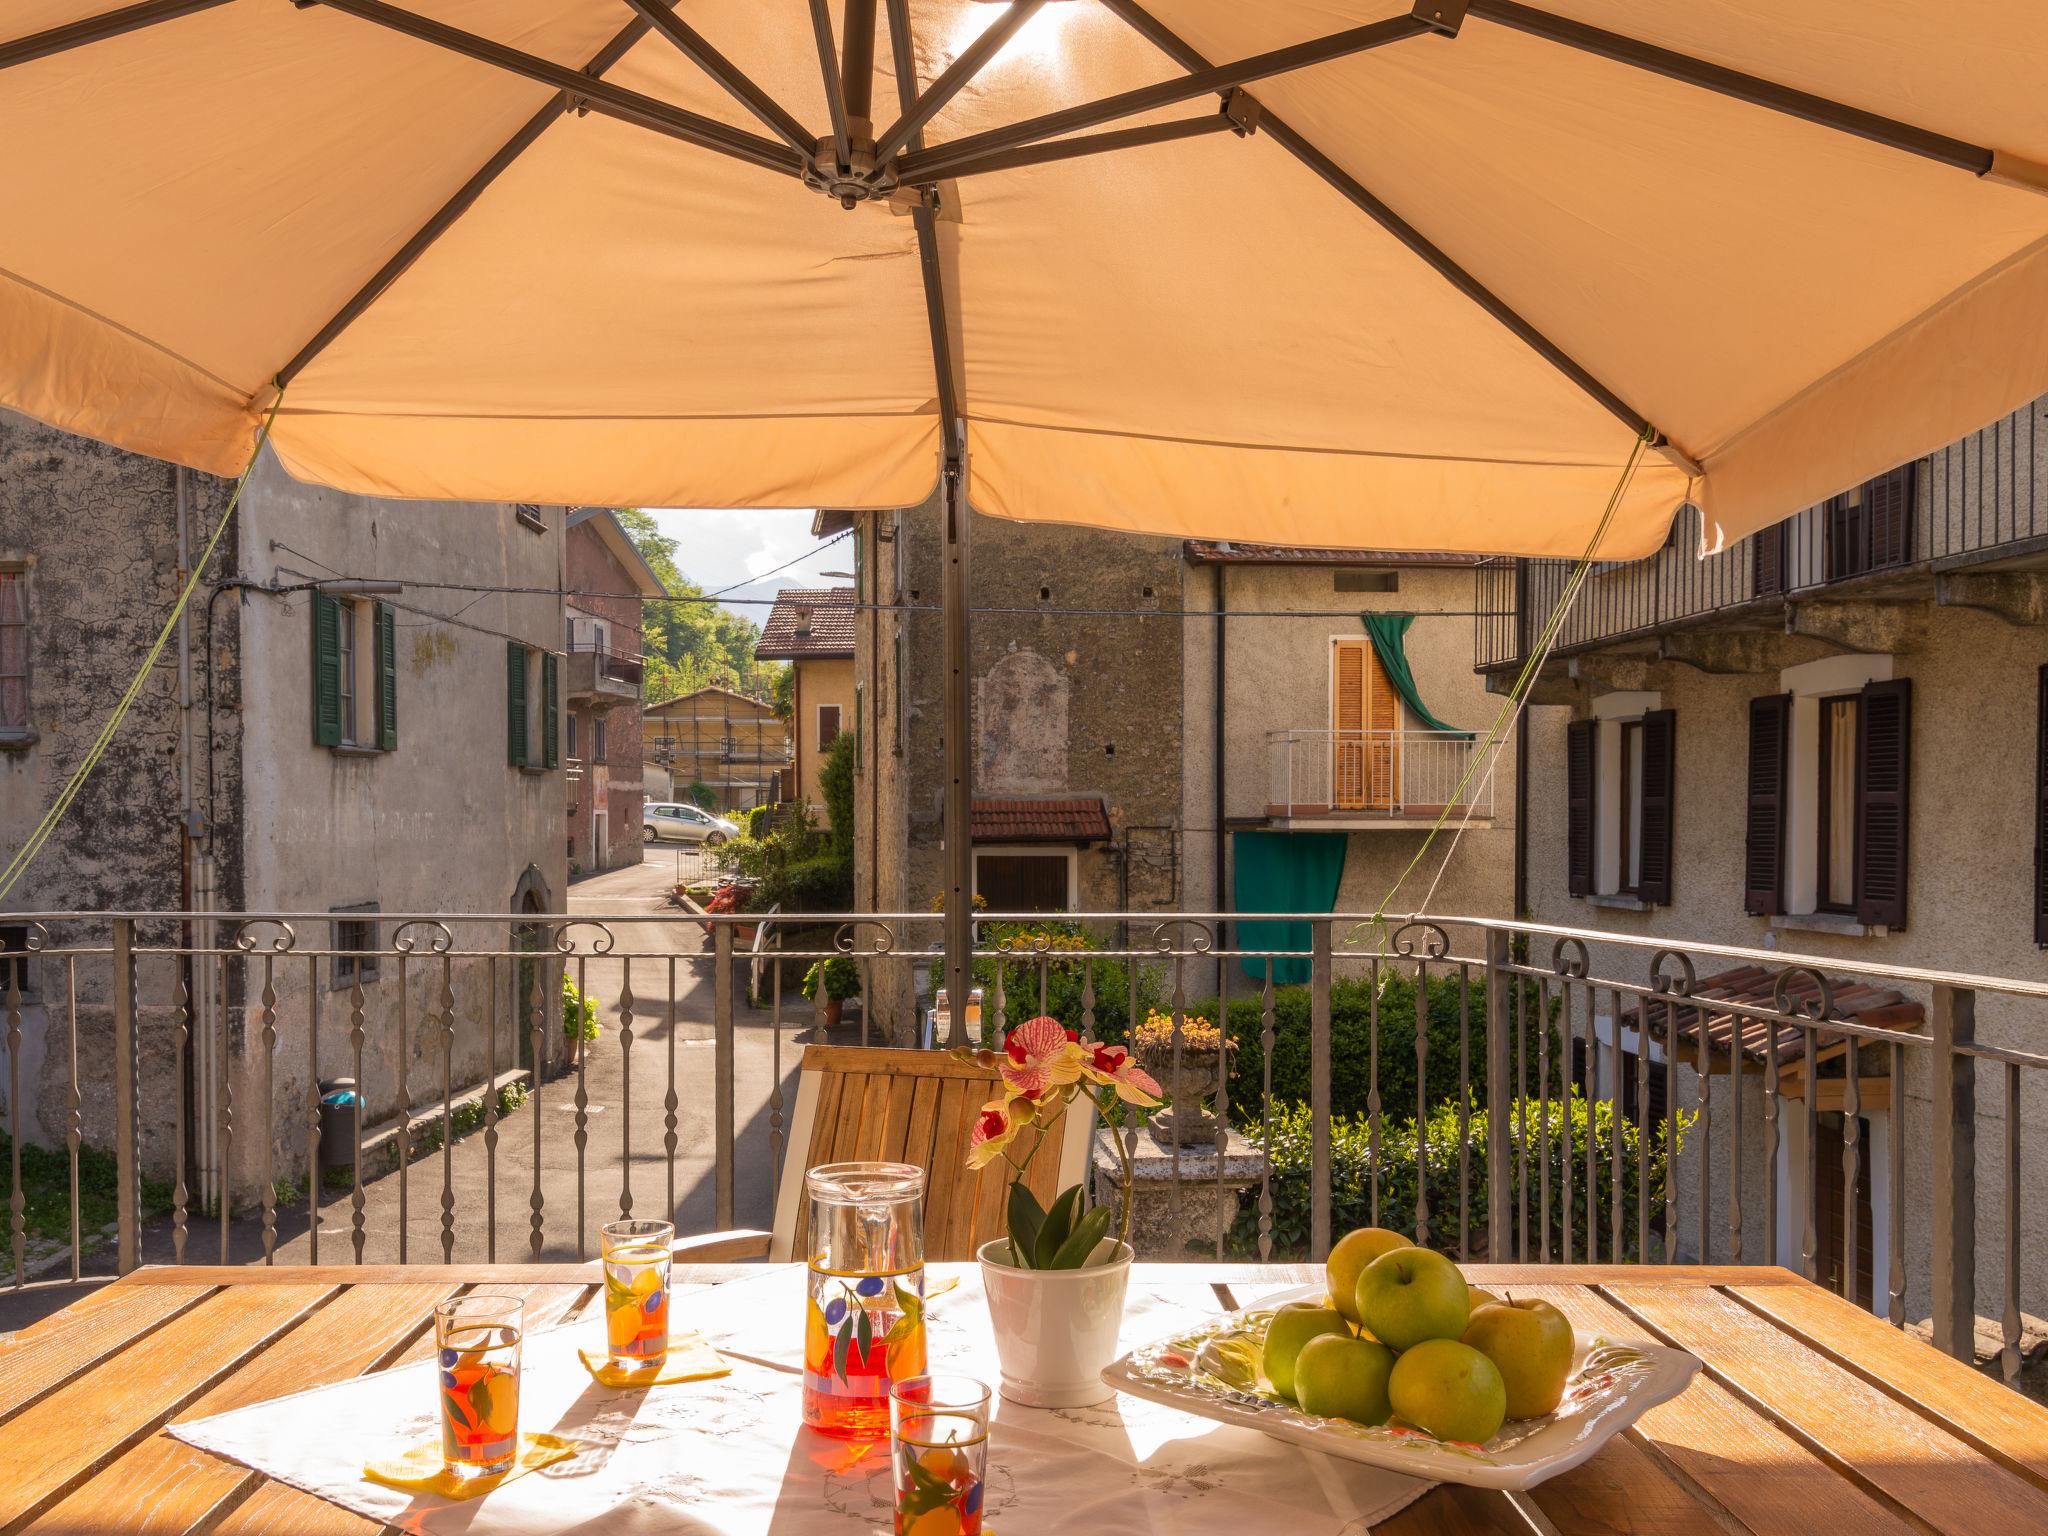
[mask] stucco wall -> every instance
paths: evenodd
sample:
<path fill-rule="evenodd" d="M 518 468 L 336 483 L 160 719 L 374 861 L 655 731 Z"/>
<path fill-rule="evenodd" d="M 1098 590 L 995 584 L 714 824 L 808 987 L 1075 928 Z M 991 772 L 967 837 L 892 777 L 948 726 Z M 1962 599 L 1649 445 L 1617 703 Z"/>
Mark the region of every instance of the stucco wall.
<path fill-rule="evenodd" d="M 1838 974 L 1864 963 L 1896 964 L 2048 982 L 2048 960 L 2032 941 L 2036 671 L 2048 658 L 2048 629 L 2011 625 L 1986 612 L 1908 604 L 1920 639 L 1891 658 L 1891 674 L 1913 679 L 1908 923 L 1884 935 L 1814 930 L 1802 922 L 1748 917 L 1742 910 L 1748 700 L 1781 689 L 1778 672 L 1708 675 L 1681 666 L 1608 664 L 1607 681 L 1654 691 L 1677 716 L 1675 879 L 1671 906 L 1644 912 L 1613 910 L 1565 895 L 1562 724 L 1572 710 L 1542 708 L 1532 764 L 1531 891 L 1536 919 L 1608 930 L 1741 945 L 1824 957 Z M 1907 1149 L 1904 1190 L 1909 1315 L 1925 1315 L 1930 1231 L 1928 1069 L 1925 1052 L 1912 1051 L 1907 1065 Z M 1979 1072 L 1979 1312 L 1996 1315 L 2002 1252 L 2003 1083 L 1988 1064 Z M 1977 1002 L 1980 1037 L 2038 1052 L 2044 1045 L 2039 1005 L 1985 995 Z M 1763 1255 L 1760 1098 L 1753 1089 L 1745 1109 L 1745 1258 Z M 2022 1305 L 2030 1312 L 2048 1311 L 2048 1228 L 2034 1221 L 2031 1199 L 2024 1206 Z M 1712 1202 L 1716 1258 L 1726 1254 L 1729 1105 L 1723 1104 Z M 1849 630 L 1898 634 L 1898 614 L 1856 604 L 1837 615 Z M 1595 972 L 1641 979 L 1643 954 L 1595 949 Z M 2023 1124 L 2023 1167 L 2037 1168 L 2048 1151 L 2048 1133 L 2031 1113 Z M 1901 990 L 1926 1001 L 1928 988 L 1907 984 Z M 1809 652 L 1787 648 L 1786 659 L 1804 661 Z M 1688 1169 L 1688 1199 L 1697 1188 L 1696 1170 Z M 2029 1101 L 2042 1090 L 2029 1074 Z"/>
<path fill-rule="evenodd" d="M 825 804 L 820 778 L 824 754 L 819 749 L 819 707 L 838 705 L 841 732 L 854 731 L 855 701 L 855 663 L 853 659 L 803 659 L 795 662 L 795 707 L 792 726 L 800 798 L 813 808 L 823 826 Z"/>
<path fill-rule="evenodd" d="M 572 797 L 576 808 L 567 821 L 568 859 L 586 873 L 640 861 L 642 847 L 641 700 L 614 699 L 609 694 L 564 703 L 579 715 L 578 733 L 583 776 Z M 609 651 L 633 655 L 641 653 L 641 608 L 634 579 L 611 552 L 589 520 L 566 530 L 563 540 L 566 591 L 576 595 L 566 601 L 578 645 L 591 642 L 593 620 L 602 621 Z M 607 759 L 601 765 L 594 758 L 595 720 L 601 714 L 604 720 Z M 595 847 L 595 813 L 601 805 L 606 811 L 605 847 Z"/>

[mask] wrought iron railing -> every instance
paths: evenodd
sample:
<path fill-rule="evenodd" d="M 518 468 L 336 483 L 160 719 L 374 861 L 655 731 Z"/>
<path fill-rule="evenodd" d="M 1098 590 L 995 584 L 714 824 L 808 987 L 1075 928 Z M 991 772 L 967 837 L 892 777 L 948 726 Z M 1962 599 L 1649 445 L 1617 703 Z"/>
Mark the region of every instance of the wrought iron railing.
<path fill-rule="evenodd" d="M 1269 732 L 1269 815 L 1281 819 L 1330 816 L 1430 818 L 1447 808 L 1490 817 L 1493 807 L 1492 776 L 1482 758 L 1474 769 L 1480 743 L 1469 732 L 1406 730 L 1288 730 Z"/>
<path fill-rule="evenodd" d="M 1203 1247 L 1261 1259 L 1322 1256 L 1340 1225 L 1371 1219 L 1460 1254 L 1499 1260 L 1788 1263 L 1870 1302 L 1896 1325 L 1931 1311 L 1937 1343 L 1967 1355 L 1980 1293 L 2000 1302 L 2008 1375 L 2018 1367 L 2024 1245 L 2025 1072 L 2048 1066 L 2035 1041 L 2048 984 L 1475 918 L 1128 913 L 979 918 L 982 1040 L 1042 1011 L 1102 1038 L 1130 1040 L 1156 1014 L 1174 1065 L 1186 1065 L 1189 1019 L 1225 1017 L 1234 1046 L 1213 1094 L 1235 1151 L 1171 1144 L 1174 1219 L 1214 1198 L 1228 1219 L 1204 1230 Z M 819 1027 L 795 982 L 816 961 L 853 965 L 847 1044 L 914 1043 L 934 979 L 937 914 L 813 916 L 351 914 L 258 915 L 45 913 L 15 916 L 27 958 L 4 971 L 10 1267 L 23 1285 L 38 1233 L 70 1248 L 57 1267 L 75 1277 L 153 1261 L 426 1260 L 587 1255 L 596 1222 L 653 1206 L 720 1226 L 765 1221 L 787 1152 L 796 1032 Z M 113 1240 L 93 1252 L 96 1147 L 113 1165 Z M 2002 1274 L 1978 1286 L 1979 1206 Z M 1839 1181 L 1824 1177 L 1822 1119 L 1839 1126 Z M 355 1098 L 323 1107 L 317 1084 L 353 1077 Z M 597 1034 L 585 1039 L 578 997 L 596 1000 Z M 370 1166 L 382 1119 L 390 1172 Z M 474 1115 L 460 1109 L 468 1084 L 485 1086 Z"/>

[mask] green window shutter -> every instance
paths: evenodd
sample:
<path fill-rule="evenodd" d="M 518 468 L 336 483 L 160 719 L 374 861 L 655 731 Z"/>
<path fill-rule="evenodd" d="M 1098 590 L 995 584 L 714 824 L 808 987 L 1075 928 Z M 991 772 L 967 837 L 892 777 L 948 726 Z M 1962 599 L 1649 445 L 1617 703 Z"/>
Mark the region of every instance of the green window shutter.
<path fill-rule="evenodd" d="M 559 766 L 558 656 L 551 651 L 542 654 L 543 766 L 552 769 Z"/>
<path fill-rule="evenodd" d="M 508 717 L 508 762 L 514 767 L 524 767 L 527 763 L 527 647 L 517 641 L 509 641 L 507 649 Z"/>
<path fill-rule="evenodd" d="M 378 603 L 374 609 L 377 674 L 378 742 L 381 751 L 394 751 L 397 745 L 395 613 L 389 605 Z"/>
<path fill-rule="evenodd" d="M 317 590 L 311 593 L 312 641 L 313 741 L 318 746 L 338 746 L 341 741 L 340 662 L 340 613 L 338 600 Z"/>

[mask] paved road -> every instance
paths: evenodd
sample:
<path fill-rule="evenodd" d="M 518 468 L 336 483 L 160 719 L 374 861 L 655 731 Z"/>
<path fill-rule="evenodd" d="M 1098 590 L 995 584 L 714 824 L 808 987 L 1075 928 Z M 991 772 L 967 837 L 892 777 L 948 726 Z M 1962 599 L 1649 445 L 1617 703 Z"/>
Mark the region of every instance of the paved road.
<path fill-rule="evenodd" d="M 551 1261 L 577 1258 L 579 1229 L 588 1255 L 595 1256 L 597 1226 L 629 1207 L 637 1217 L 672 1215 L 680 1232 L 711 1231 L 719 1226 L 715 1205 L 713 968 L 699 929 L 687 922 L 619 925 L 616 946 L 635 958 L 572 957 L 571 972 L 598 1001 L 601 1032 L 583 1064 L 585 1144 L 575 1144 L 577 1073 L 552 1078 L 518 1113 L 500 1122 L 494 1153 L 481 1130 L 459 1139 L 445 1158 L 435 1153 L 365 1186 L 362 1211 L 363 1259 L 368 1262 L 441 1262 L 445 1185 L 456 1263 L 490 1259 L 512 1262 L 534 1257 L 534 1195 L 541 1196 L 538 1257 Z M 797 1062 L 812 1021 L 807 1003 L 795 998 L 778 1031 L 769 1012 L 746 1007 L 743 980 L 735 984 L 735 1225 L 767 1228 L 772 1221 L 772 1118 L 779 1086 L 784 1121 L 794 1100 Z M 676 850 L 663 846 L 646 862 L 580 881 L 569 890 L 568 913 L 668 913 Z M 323 1195 L 318 1251 L 322 1263 L 353 1261 L 355 1222 L 350 1191 Z M 25 1296 L 0 1293 L 0 1329 L 12 1329 L 76 1298 L 79 1288 L 55 1285 Z M 277 1261 L 308 1263 L 314 1251 L 303 1206 L 277 1214 Z M 240 1217 L 230 1225 L 230 1257 L 237 1262 L 260 1262 L 264 1250 L 260 1218 Z M 219 1226 L 195 1218 L 185 1249 L 188 1262 L 218 1261 Z M 174 1250 L 167 1220 L 145 1231 L 144 1259 L 170 1263 Z M 674 1064 L 676 1144 L 672 1161 L 666 1145 L 671 1056 Z M 627 984 L 631 982 L 631 1047 L 625 1048 Z M 586 947 L 596 935 L 579 928 L 572 932 Z"/>

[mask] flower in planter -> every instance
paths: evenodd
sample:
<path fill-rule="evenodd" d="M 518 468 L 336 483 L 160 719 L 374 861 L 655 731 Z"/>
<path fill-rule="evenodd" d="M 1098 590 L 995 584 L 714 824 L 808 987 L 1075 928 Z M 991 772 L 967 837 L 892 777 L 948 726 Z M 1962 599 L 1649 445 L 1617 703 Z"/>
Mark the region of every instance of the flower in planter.
<path fill-rule="evenodd" d="M 1095 1044 L 1082 1073 L 1092 1082 L 1114 1089 L 1120 1100 L 1139 1108 L 1155 1108 L 1162 1102 L 1163 1088 L 1153 1077 L 1137 1066 L 1129 1052 L 1120 1046 Z"/>
<path fill-rule="evenodd" d="M 1216 1024 L 1198 1015 L 1182 1015 L 1179 1033 L 1183 1053 L 1215 1055 L 1226 1046 L 1225 1038 Z M 1149 1056 L 1162 1056 L 1170 1054 L 1176 1034 L 1172 1015 L 1153 1011 L 1136 1029 L 1134 1039 L 1140 1053 Z M 1236 1042 L 1227 1042 L 1232 1049 Z"/>

